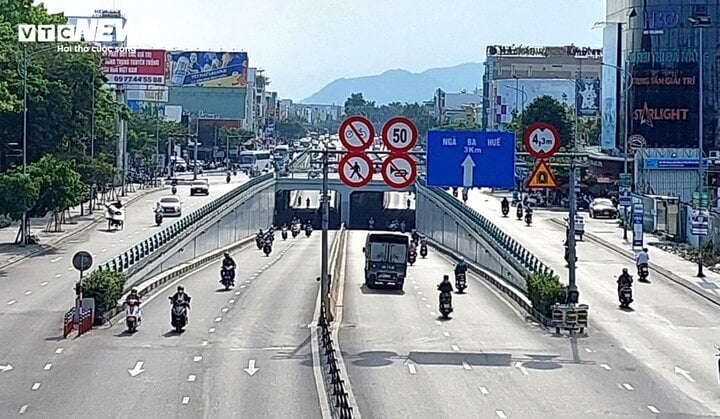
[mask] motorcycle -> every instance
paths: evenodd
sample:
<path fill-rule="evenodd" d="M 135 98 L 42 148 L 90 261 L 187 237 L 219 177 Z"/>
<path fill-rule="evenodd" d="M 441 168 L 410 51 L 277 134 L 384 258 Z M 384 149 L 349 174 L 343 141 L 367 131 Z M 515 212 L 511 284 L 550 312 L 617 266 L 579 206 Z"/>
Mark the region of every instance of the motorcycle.
<path fill-rule="evenodd" d="M 522 207 L 518 207 L 516 211 L 516 216 L 518 221 L 522 220 L 523 216 L 523 211 Z"/>
<path fill-rule="evenodd" d="M 263 247 L 263 251 L 265 255 L 269 257 L 269 256 L 272 251 L 272 247 L 270 243 L 268 242 L 266 242 Z"/>
<path fill-rule="evenodd" d="M 462 193 L 462 199 L 464 203 L 466 203 L 468 199 L 468 193 L 466 189 L 464 189 Z"/>
<path fill-rule="evenodd" d="M 312 228 L 309 224 L 305 229 L 305 231 L 306 237 L 310 237 L 310 236 L 312 232 Z"/>
<path fill-rule="evenodd" d="M 140 311 L 139 304 L 128 304 L 125 311 L 126 317 L 126 324 L 128 333 L 134 333 L 137 329 L 140 323 L 141 314 Z"/>
<path fill-rule="evenodd" d="M 156 226 L 160 226 L 163 220 L 163 217 L 162 212 L 158 211 L 155 213 L 154 219 L 155 219 Z"/>
<path fill-rule="evenodd" d="M 226 183 L 230 183 L 231 179 L 231 177 L 229 173 L 226 177 Z"/>
<path fill-rule="evenodd" d="M 453 188 L 452 191 L 453 196 L 456 198 L 458 197 L 458 190 L 457 188 Z"/>
<path fill-rule="evenodd" d="M 427 245 L 425 244 L 421 244 L 420 247 L 420 254 L 422 258 L 426 258 L 428 253 Z"/>
<path fill-rule="evenodd" d="M 175 195 L 177 192 L 177 187 L 173 185 L 171 189 L 172 194 Z"/>
<path fill-rule="evenodd" d="M 416 262 L 417 255 L 415 251 L 410 251 L 408 255 L 408 262 L 411 266 L 412 265 Z"/>
<path fill-rule="evenodd" d="M 167 297 L 170 299 L 172 307 L 171 310 L 171 324 L 177 333 L 181 333 L 186 325 L 188 321 L 187 310 L 188 303 L 184 301 L 173 301 L 172 297 Z"/>
<path fill-rule="evenodd" d="M 262 249 L 263 245 L 263 238 L 261 235 L 257 235 L 259 236 L 256 236 L 256 245 L 258 249 Z"/>
<path fill-rule="evenodd" d="M 632 286 L 627 285 L 620 288 L 619 293 L 619 297 L 620 307 L 627 309 L 633 301 L 632 294 Z"/>
<path fill-rule="evenodd" d="M 225 288 L 226 291 L 230 289 L 230 287 L 234 286 L 234 282 L 235 272 L 233 269 L 229 268 L 224 268 L 224 266 L 221 270 L 221 283 Z"/>
<path fill-rule="evenodd" d="M 507 217 L 509 212 L 509 207 L 507 206 L 503 206 L 502 209 L 502 213 L 503 217 Z"/>
<path fill-rule="evenodd" d="M 299 235 L 300 231 L 300 226 L 297 224 L 296 224 L 292 226 L 291 233 L 293 238 L 295 238 Z"/>
<path fill-rule="evenodd" d="M 527 226 L 531 226 L 532 222 L 532 214 L 528 212 L 525 216 L 525 221 Z"/>
<path fill-rule="evenodd" d="M 288 236 L 287 230 L 283 228 L 281 234 L 283 240 L 287 240 Z"/>
<path fill-rule="evenodd" d="M 642 282 L 649 282 L 648 278 L 649 274 L 649 269 L 647 264 L 642 264 L 638 266 L 638 273 L 639 281 Z"/>
<path fill-rule="evenodd" d="M 440 294 L 439 305 L 439 310 L 444 318 L 448 318 L 449 314 L 453 312 L 452 303 L 452 297 L 450 293 L 444 292 Z"/>
<path fill-rule="evenodd" d="M 466 273 L 456 273 L 455 276 L 456 283 L 456 287 L 458 291 L 458 293 L 462 294 L 467 287 L 466 280 Z"/>

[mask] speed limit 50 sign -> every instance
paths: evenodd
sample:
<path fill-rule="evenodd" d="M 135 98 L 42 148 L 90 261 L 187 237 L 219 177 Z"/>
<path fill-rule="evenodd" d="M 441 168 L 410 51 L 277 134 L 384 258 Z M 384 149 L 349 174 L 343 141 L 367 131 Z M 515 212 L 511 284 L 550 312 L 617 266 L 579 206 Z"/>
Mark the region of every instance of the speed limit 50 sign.
<path fill-rule="evenodd" d="M 390 151 L 397 153 L 403 153 L 411 150 L 416 144 L 418 137 L 417 129 L 413 122 L 407 118 L 403 117 L 393 117 L 384 124 L 382 131 L 382 138 L 385 145 Z"/>

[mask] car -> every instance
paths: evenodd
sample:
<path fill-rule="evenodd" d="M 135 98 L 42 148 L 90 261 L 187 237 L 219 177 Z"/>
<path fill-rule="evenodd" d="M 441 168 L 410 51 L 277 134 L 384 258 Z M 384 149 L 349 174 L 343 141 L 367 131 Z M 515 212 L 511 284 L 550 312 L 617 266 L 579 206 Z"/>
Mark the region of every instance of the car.
<path fill-rule="evenodd" d="M 617 218 L 617 210 L 610 199 L 604 198 L 595 198 L 590 204 L 589 209 L 589 213 L 591 218 L 596 218 L 600 216 L 605 216 L 609 218 Z"/>
<path fill-rule="evenodd" d="M 163 215 L 168 216 L 175 216 L 180 217 L 182 214 L 182 208 L 180 199 L 176 196 L 167 196 L 161 198 L 159 202 L 163 212 Z"/>
<path fill-rule="evenodd" d="M 190 186 L 190 196 L 198 195 L 202 195 L 209 196 L 209 184 L 207 180 L 200 180 L 200 179 L 192 182 Z"/>

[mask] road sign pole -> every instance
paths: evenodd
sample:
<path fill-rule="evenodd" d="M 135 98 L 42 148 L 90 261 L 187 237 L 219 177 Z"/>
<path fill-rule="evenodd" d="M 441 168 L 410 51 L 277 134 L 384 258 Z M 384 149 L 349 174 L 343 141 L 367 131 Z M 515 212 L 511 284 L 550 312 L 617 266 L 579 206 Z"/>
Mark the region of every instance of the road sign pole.
<path fill-rule="evenodd" d="M 576 169 L 573 163 L 573 165 L 570 172 L 569 189 L 569 210 L 568 233 L 567 241 L 568 249 L 568 274 L 569 282 L 567 298 L 567 304 L 576 304 L 579 300 L 579 294 L 576 283 L 576 268 L 575 264 L 576 258 L 575 221 L 576 213 L 576 194 L 575 190 L 576 184 Z"/>
<path fill-rule="evenodd" d="M 320 322 L 329 322 L 333 321 L 332 314 L 329 309 L 329 299 L 330 279 L 328 273 L 328 244 L 329 210 L 328 194 L 329 160 L 327 150 L 324 150 L 322 159 L 323 169 L 322 195 L 321 202 L 322 213 L 321 250 L 321 305 L 326 318 L 323 319 L 321 314 Z"/>

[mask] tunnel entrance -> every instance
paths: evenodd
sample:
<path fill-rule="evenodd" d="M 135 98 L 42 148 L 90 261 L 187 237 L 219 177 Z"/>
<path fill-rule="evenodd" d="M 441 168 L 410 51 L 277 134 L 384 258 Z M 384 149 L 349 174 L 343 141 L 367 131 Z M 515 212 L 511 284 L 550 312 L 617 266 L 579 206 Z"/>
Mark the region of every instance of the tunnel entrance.
<path fill-rule="evenodd" d="M 296 216 L 303 222 L 310 220 L 314 229 L 320 229 L 322 221 L 322 214 L 320 210 L 320 200 L 321 192 L 316 190 L 311 190 L 289 191 L 285 190 L 276 192 L 274 221 L 275 226 L 281 226 L 285 223 L 289 223 Z M 330 190 L 330 198 L 329 229 L 339 229 L 341 222 L 341 217 L 337 192 Z"/>
<path fill-rule="evenodd" d="M 415 227 L 415 198 L 414 193 L 400 192 L 370 192 L 356 191 L 351 193 L 350 198 L 350 220 L 348 228 L 353 229 L 367 229 L 371 217 L 375 222 L 375 229 L 388 229 L 392 221 L 396 220 L 398 223 L 404 221 L 407 231 Z"/>

